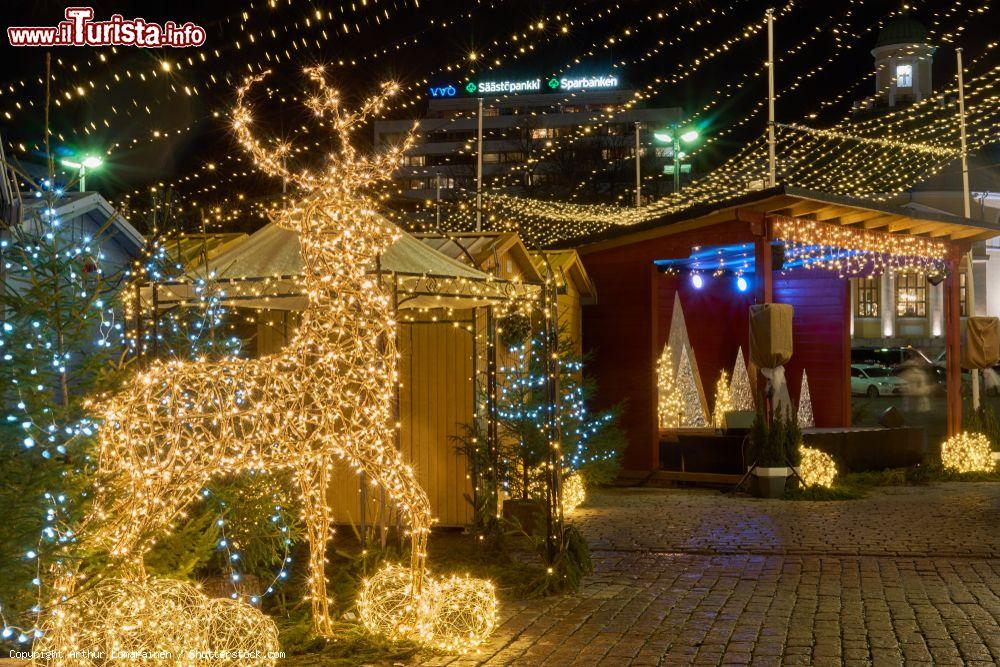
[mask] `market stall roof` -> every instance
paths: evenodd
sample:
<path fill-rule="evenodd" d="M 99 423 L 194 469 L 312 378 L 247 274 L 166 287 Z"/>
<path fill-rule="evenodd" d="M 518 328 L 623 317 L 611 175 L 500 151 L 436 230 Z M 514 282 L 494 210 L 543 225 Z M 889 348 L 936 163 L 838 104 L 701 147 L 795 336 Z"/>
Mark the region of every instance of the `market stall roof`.
<path fill-rule="evenodd" d="M 883 203 L 787 186 L 779 186 L 742 195 L 726 200 L 697 205 L 652 219 L 641 224 L 616 226 L 599 233 L 579 237 L 557 244 L 557 247 L 577 247 L 582 254 L 653 238 L 691 230 L 737 219 L 741 212 L 767 216 L 784 216 L 809 219 L 829 224 L 951 241 L 971 242 L 988 239 L 1000 235 L 1000 225 L 944 214 L 913 211 Z"/>
<path fill-rule="evenodd" d="M 211 260 L 246 240 L 250 235 L 240 232 L 219 232 L 191 233 L 185 232 L 163 241 L 163 246 L 171 260 L 182 265 L 185 270 L 190 270 L 202 263 L 207 259 Z"/>
<path fill-rule="evenodd" d="M 593 303 L 597 297 L 596 289 L 588 274 L 577 252 L 571 249 L 566 250 L 551 250 L 535 251 L 530 253 L 539 273 L 545 275 L 550 267 L 554 272 L 557 285 L 562 290 L 567 282 L 571 282 L 586 304 Z"/>
<path fill-rule="evenodd" d="M 455 232 L 453 233 L 421 233 L 414 236 L 433 249 L 461 262 L 498 276 L 511 277 L 519 274 L 523 281 L 541 283 L 544 279 L 519 235 L 513 232 Z"/>
<path fill-rule="evenodd" d="M 300 283 L 305 266 L 301 254 L 298 233 L 270 223 L 241 242 L 230 247 L 189 270 L 183 280 L 156 284 L 155 295 L 152 285 L 141 288 L 142 299 L 150 303 L 155 299 L 158 309 L 197 300 L 200 286 L 209 283 L 222 286 L 224 303 L 245 307 L 303 311 L 307 302 Z M 384 273 L 388 281 L 394 273 L 399 282 L 400 308 L 471 307 L 510 298 L 523 289 L 440 253 L 399 229 L 399 237 L 368 271 Z"/>

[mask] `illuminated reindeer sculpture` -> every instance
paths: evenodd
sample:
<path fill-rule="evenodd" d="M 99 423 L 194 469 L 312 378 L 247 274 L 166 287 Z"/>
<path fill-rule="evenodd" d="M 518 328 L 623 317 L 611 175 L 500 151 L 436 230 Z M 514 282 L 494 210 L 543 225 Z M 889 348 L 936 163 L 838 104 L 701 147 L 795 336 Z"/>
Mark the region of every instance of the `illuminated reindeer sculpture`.
<path fill-rule="evenodd" d="M 351 131 L 382 108 L 398 87 L 386 84 L 354 114 L 344 111 L 337 92 L 326 85 L 321 67 L 305 70 L 318 88 L 307 104 L 339 143 L 320 172 L 286 170 L 287 144 L 268 149 L 253 136 L 245 95 L 264 75 L 249 78 L 239 91 L 232 121 L 239 141 L 264 172 L 300 186 L 303 199 L 279 213 L 276 223 L 299 234 L 309 303 L 295 336 L 281 353 L 253 360 L 156 362 L 101 406 L 103 424 L 99 433 L 99 471 L 102 482 L 92 512 L 77 532 L 80 540 L 107 555 L 129 581 L 145 579 L 143 559 L 158 537 L 168 532 L 213 476 L 291 468 L 302 495 L 304 523 L 310 544 L 309 585 L 315 631 L 329 637 L 333 633 L 324 568 L 333 517 L 326 497 L 333 461 L 339 458 L 383 488 L 406 520 L 412 545 L 409 568 L 390 566 L 364 584 L 359 607 L 366 626 L 393 637 L 410 637 L 448 650 L 475 647 L 493 628 L 496 602 L 490 583 L 465 579 L 434 581 L 425 575 L 426 544 L 432 520 L 427 497 L 395 445 L 392 405 L 397 379 L 396 325 L 390 292 L 370 270 L 378 256 L 387 250 L 399 233 L 375 212 L 370 188 L 390 176 L 413 137 L 382 153 L 364 157 L 351 146 Z M 72 593 L 73 583 L 64 583 L 60 594 Z"/>

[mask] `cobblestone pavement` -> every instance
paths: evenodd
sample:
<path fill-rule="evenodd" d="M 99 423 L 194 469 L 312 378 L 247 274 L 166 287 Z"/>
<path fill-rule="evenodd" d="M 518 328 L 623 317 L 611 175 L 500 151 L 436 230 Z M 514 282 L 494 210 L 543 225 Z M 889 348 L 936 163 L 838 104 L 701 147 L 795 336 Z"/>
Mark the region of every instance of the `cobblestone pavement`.
<path fill-rule="evenodd" d="M 591 544 L 596 570 L 576 595 L 502 605 L 502 624 L 480 657 L 424 659 L 427 665 L 668 665 L 672 664 L 839 665 L 993 665 L 1000 662 L 1000 484 L 945 484 L 932 487 L 882 489 L 863 500 L 819 503 L 756 500 L 711 492 L 643 489 L 602 491 L 594 495 L 576 517 Z"/>

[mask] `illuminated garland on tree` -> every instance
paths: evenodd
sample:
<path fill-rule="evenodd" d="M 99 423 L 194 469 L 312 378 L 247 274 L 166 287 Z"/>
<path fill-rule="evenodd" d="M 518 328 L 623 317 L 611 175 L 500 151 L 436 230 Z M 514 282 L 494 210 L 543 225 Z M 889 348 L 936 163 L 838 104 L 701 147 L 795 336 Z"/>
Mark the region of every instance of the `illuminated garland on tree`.
<path fill-rule="evenodd" d="M 656 365 L 658 397 L 658 421 L 660 429 L 670 429 L 680 427 L 684 412 L 684 401 L 676 382 L 673 367 L 673 356 L 670 346 L 666 345 L 661 353 Z"/>
<path fill-rule="evenodd" d="M 717 428 L 723 428 L 725 425 L 725 414 L 733 410 L 733 398 L 728 377 L 726 371 L 722 370 L 717 381 L 713 417 L 713 425 Z"/>

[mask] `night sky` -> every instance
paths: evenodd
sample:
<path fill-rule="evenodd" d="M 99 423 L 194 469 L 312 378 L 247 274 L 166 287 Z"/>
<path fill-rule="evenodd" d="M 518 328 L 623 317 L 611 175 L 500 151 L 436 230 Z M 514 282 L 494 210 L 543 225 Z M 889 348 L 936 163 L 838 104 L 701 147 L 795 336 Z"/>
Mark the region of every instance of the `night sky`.
<path fill-rule="evenodd" d="M 150 185 L 175 182 L 174 192 L 203 207 L 230 202 L 237 193 L 263 200 L 280 190 L 280 185 L 256 175 L 231 175 L 248 170 L 245 162 L 234 163 L 230 157 L 238 151 L 225 118 L 237 81 L 262 65 L 275 69 L 267 87 L 290 96 L 302 90 L 301 66 L 329 62 L 331 79 L 352 97 L 371 92 L 376 82 L 390 77 L 412 87 L 407 108 L 393 110 L 392 117 L 419 117 L 428 87 L 418 81 L 461 82 L 498 56 L 507 61 L 493 70 L 498 76 L 559 72 L 609 72 L 614 63 L 627 63 L 616 71 L 634 88 L 686 72 L 696 61 L 762 17 L 767 6 L 792 8 L 776 22 L 777 53 L 795 49 L 777 68 L 779 92 L 816 67 L 823 67 L 779 101 L 778 121 L 830 124 L 846 115 L 852 102 L 873 92 L 871 49 L 881 23 L 903 7 L 897 0 L 766 2 L 756 0 L 663 2 L 590 0 L 576 2 L 389 0 L 306 2 L 299 0 L 236 2 L 93 2 L 98 20 L 115 13 L 155 21 L 195 22 L 208 30 L 202 49 L 54 48 L 53 89 L 62 104 L 52 109 L 52 129 L 65 138 L 52 144 L 60 152 L 99 150 L 119 142 L 103 171 L 87 184 L 115 200 L 134 190 L 133 207 L 147 200 Z M 763 31 L 714 56 L 679 83 L 661 85 L 648 104 L 682 107 L 688 115 L 698 112 L 703 134 L 710 135 L 743 119 L 766 94 L 766 77 L 743 78 L 762 69 L 766 45 Z M 42 141 L 44 48 L 11 48 L 4 37 L 0 57 L 3 67 L 0 122 L 5 148 L 22 161 L 43 161 L 43 154 L 32 147 Z M 911 2 L 911 15 L 927 24 L 938 48 L 933 76 L 937 85 L 954 77 L 954 47 L 934 38 L 942 34 L 958 34 L 970 61 L 996 36 L 997 11 L 975 12 L 989 0 Z M 20 0 L 5 3 L 5 25 L 54 25 L 61 19 L 66 2 Z M 292 136 L 307 117 L 301 106 L 287 99 L 283 107 L 275 98 L 257 100 L 261 116 L 276 135 Z M 717 141 L 700 157 L 708 166 L 726 157 L 765 129 L 762 115 Z M 160 69 L 161 61 L 181 64 L 167 73 Z M 79 132 L 92 121 L 98 126 L 89 135 Z M 384 48 L 386 54 L 349 64 Z M 154 139 L 153 130 L 169 133 L 169 138 Z M 279 54 L 281 63 L 268 62 L 267 55 Z M 459 70 L 434 74 L 458 63 Z M 186 94 L 183 86 L 195 87 L 197 94 Z M 219 165 L 211 172 L 203 168 L 209 162 Z M 523 56 L 518 48 L 531 43 Z M 473 63 L 469 53 L 482 54 Z"/>

